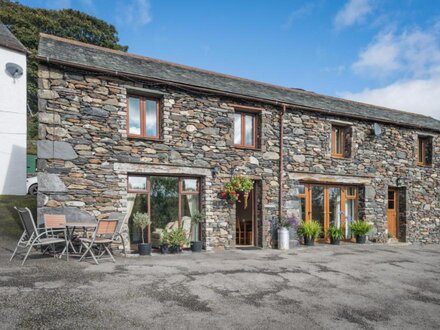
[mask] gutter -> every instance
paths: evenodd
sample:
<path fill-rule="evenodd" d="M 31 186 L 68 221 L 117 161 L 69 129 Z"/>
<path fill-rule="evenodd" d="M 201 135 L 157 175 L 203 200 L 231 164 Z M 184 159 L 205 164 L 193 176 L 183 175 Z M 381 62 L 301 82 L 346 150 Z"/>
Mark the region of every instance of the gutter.
<path fill-rule="evenodd" d="M 150 81 L 180 88 L 209 93 L 235 98 L 278 106 L 281 104 L 285 104 L 293 109 L 297 109 L 320 113 L 336 116 L 361 120 L 371 122 L 375 122 L 410 128 L 414 128 L 436 132 L 440 133 L 440 129 L 432 128 L 420 125 L 403 123 L 396 121 L 353 114 L 343 114 L 323 109 L 290 103 L 275 101 L 268 99 L 250 96 L 208 88 L 166 80 L 164 79 L 149 77 L 142 75 L 131 73 L 121 73 L 119 71 L 93 67 L 61 60 L 55 60 L 39 55 L 35 58 L 44 63 L 63 66 L 101 73 L 112 76 L 124 78 L 126 79 L 130 77 L 144 81 Z"/>
<path fill-rule="evenodd" d="M 284 164 L 283 160 L 284 138 L 284 116 L 286 112 L 287 106 L 283 103 L 282 108 L 282 109 L 280 113 L 280 153 L 279 151 L 280 156 L 279 167 L 280 167 L 279 172 L 279 218 L 280 220 L 283 215 L 283 201 L 284 197 L 283 190 L 283 182 Z"/>

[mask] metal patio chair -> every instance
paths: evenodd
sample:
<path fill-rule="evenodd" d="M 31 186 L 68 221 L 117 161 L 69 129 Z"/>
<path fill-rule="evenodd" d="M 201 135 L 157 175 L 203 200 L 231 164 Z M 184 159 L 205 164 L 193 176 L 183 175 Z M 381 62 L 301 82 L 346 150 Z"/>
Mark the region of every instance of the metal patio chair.
<path fill-rule="evenodd" d="M 125 243 L 124 236 L 123 238 L 122 231 L 125 220 L 126 215 L 125 214 L 117 213 L 113 213 L 105 220 L 117 220 L 118 222 L 117 229 L 116 227 L 116 232 L 113 238 L 113 244 L 117 244 L 122 243 L 122 254 L 126 256 Z"/>
<path fill-rule="evenodd" d="M 55 222 L 49 218 L 44 228 L 37 229 L 31 211 L 27 208 L 21 208 L 13 207 L 18 213 L 24 229 L 24 231 L 9 261 L 12 261 L 16 254 L 19 248 L 28 249 L 22 263 L 23 266 L 33 248 L 37 249 L 45 247 L 47 248 L 41 252 L 45 252 L 50 246 L 55 253 L 55 244 L 59 244 L 64 243 L 67 247 L 67 238 L 65 224 L 65 219 L 64 222 L 64 227 L 59 217 Z M 62 238 L 57 235 L 62 233 L 65 235 Z M 68 252 L 66 255 L 68 261 Z"/>
<path fill-rule="evenodd" d="M 99 220 L 96 228 L 93 234 L 92 238 L 82 237 L 79 239 L 86 250 L 79 260 L 81 261 L 87 258 L 87 254 L 90 254 L 90 257 L 94 260 L 96 264 L 99 264 L 98 259 L 103 259 L 104 254 L 107 253 L 114 263 L 115 260 L 109 248 L 109 246 L 113 243 L 116 232 L 118 225 L 119 220 L 110 220 L 107 219 L 103 220 Z M 95 247 L 97 252 L 96 256 L 94 252 Z"/>

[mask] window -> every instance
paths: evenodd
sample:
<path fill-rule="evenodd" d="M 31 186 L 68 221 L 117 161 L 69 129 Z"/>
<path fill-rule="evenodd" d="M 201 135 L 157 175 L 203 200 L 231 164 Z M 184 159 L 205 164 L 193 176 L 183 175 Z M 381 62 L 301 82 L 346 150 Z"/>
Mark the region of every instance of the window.
<path fill-rule="evenodd" d="M 154 247 L 158 247 L 160 243 L 160 235 L 156 235 L 167 228 L 179 226 L 186 231 L 190 240 L 198 240 L 200 236 L 200 224 L 195 227 L 192 223 L 192 217 L 195 213 L 200 211 L 200 179 L 196 178 L 161 176 L 151 176 L 135 174 L 128 175 L 127 193 L 127 211 L 129 215 L 129 226 L 130 240 L 132 244 L 141 241 L 141 233 L 139 229 L 133 225 L 133 217 L 137 212 L 148 213 L 151 218 L 151 226 L 145 230 L 146 241 L 152 242 Z"/>
<path fill-rule="evenodd" d="M 234 145 L 238 147 L 249 148 L 256 148 L 256 114 L 244 112 L 236 112 L 234 115 Z"/>
<path fill-rule="evenodd" d="M 352 186 L 348 186 L 321 184 L 302 184 L 297 186 L 298 190 L 296 195 L 300 202 L 299 206 L 300 216 L 302 221 L 309 221 L 314 220 L 320 223 L 323 228 L 325 236 L 329 227 L 332 225 L 338 228 L 342 228 L 347 239 L 351 237 L 349 225 L 358 218 L 358 187 Z"/>
<path fill-rule="evenodd" d="M 331 156 L 339 158 L 349 158 L 351 155 L 351 127 L 347 127 L 334 125 L 332 126 L 331 143 Z"/>
<path fill-rule="evenodd" d="M 418 157 L 417 164 L 421 166 L 428 166 L 432 165 L 433 151 L 432 137 L 427 137 L 419 136 L 418 139 L 418 147 L 417 149 L 418 153 Z"/>
<path fill-rule="evenodd" d="M 160 134 L 159 127 L 160 120 L 159 117 L 159 102 L 157 99 L 140 96 L 128 96 L 128 135 L 132 137 L 138 137 L 154 139 L 158 139 Z"/>

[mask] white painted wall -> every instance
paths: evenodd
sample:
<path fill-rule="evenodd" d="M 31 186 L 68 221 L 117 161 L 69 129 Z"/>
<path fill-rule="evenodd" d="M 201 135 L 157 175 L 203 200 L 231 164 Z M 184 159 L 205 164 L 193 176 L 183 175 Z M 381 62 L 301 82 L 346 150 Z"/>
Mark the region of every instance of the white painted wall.
<path fill-rule="evenodd" d="M 26 117 L 27 94 L 26 77 L 26 57 L 24 54 L 4 48 L 0 46 L 0 195 L 26 195 L 26 136 L 27 132 Z M 22 67 L 24 71 L 23 76 L 15 80 L 6 73 L 5 68 L 7 62 L 16 63 Z"/>

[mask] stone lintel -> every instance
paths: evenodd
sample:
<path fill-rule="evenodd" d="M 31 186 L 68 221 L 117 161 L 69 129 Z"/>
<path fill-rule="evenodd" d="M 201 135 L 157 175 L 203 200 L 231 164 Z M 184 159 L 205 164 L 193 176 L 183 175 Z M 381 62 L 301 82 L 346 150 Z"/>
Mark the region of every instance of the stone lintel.
<path fill-rule="evenodd" d="M 122 163 L 114 163 L 114 170 L 118 172 L 154 174 L 184 175 L 193 176 L 202 176 L 211 178 L 212 176 L 211 168 L 190 167 L 176 166 L 168 166 L 160 165 L 144 164 Z"/>
<path fill-rule="evenodd" d="M 371 184 L 373 178 L 352 176 L 330 175 L 323 174 L 307 173 L 298 173 L 292 172 L 288 174 L 289 179 L 307 182 L 326 183 L 345 184 L 367 185 Z"/>

